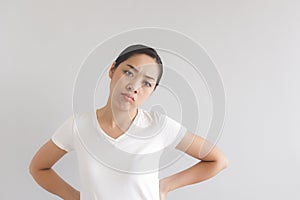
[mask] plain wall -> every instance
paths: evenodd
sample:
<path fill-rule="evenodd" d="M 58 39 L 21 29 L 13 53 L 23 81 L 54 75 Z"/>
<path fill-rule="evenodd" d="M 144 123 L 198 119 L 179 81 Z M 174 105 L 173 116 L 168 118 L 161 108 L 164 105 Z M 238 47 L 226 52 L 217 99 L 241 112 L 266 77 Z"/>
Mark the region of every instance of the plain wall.
<path fill-rule="evenodd" d="M 54 131 L 72 112 L 71 100 L 73 83 L 80 65 L 89 52 L 98 44 L 113 35 L 126 30 L 143 26 L 168 28 L 180 31 L 203 45 L 215 63 L 223 79 L 227 100 L 226 122 L 218 145 L 228 157 L 230 162 L 229 167 L 210 180 L 170 192 L 167 199 L 177 200 L 184 199 L 241 199 L 245 200 L 262 199 L 299 199 L 299 187 L 300 149 L 299 145 L 300 91 L 299 67 L 300 37 L 300 3 L 296 1 L 233 1 L 109 1 L 7 1 L 1 0 L 0 5 L 0 49 L 1 57 L 0 61 L 1 101 L 0 106 L 1 160 L 0 199 L 59 199 L 38 186 L 30 176 L 28 168 L 31 159 L 40 146 L 48 140 Z M 71 152 L 55 165 L 56 170 L 75 187 L 80 187 L 75 154 Z M 177 166 L 185 167 L 195 161 L 186 157 Z"/>

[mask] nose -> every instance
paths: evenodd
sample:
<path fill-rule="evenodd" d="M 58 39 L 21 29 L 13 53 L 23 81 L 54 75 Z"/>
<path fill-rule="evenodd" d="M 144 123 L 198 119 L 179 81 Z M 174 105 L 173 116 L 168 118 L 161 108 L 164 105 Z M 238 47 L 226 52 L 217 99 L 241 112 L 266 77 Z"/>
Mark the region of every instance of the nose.
<path fill-rule="evenodd" d="M 126 87 L 127 90 L 131 92 L 138 93 L 138 91 L 139 87 L 137 83 L 136 82 L 134 83 L 128 83 L 128 85 Z"/>

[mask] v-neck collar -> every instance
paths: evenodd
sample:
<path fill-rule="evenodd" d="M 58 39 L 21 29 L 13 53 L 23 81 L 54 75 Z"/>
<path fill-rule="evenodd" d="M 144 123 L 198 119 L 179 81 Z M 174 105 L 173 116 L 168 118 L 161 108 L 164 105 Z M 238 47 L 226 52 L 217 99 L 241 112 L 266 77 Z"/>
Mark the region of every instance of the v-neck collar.
<path fill-rule="evenodd" d="M 136 123 L 141 111 L 139 110 L 141 109 L 137 108 L 137 114 L 134 119 L 133 121 L 127 130 L 128 131 L 126 131 L 122 134 L 116 138 L 114 138 L 110 136 L 103 130 L 98 121 L 97 116 L 97 112 L 95 113 L 94 111 L 93 116 L 93 117 L 96 128 L 98 131 L 112 142 L 115 143 L 120 141 L 121 140 L 126 138 L 127 136 L 128 138 L 128 133 L 132 128 L 135 123 L 136 125 Z"/>

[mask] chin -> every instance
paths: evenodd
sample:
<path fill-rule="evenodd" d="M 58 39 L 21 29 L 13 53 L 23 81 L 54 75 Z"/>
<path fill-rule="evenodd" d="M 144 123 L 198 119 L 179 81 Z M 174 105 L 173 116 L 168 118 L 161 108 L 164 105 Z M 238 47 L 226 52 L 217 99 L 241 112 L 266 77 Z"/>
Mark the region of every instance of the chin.
<path fill-rule="evenodd" d="M 127 111 L 137 108 L 136 103 L 135 105 L 135 101 L 133 102 L 129 102 L 125 100 L 124 99 L 123 95 L 119 95 L 121 96 L 114 98 L 113 103 L 114 101 L 113 106 L 114 107 L 119 110 L 126 111 Z"/>

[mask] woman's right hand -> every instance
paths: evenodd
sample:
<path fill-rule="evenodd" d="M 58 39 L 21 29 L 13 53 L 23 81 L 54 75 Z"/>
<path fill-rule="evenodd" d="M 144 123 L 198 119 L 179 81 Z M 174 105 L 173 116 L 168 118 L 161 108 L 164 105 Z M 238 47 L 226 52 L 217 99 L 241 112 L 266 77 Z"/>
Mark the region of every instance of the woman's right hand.
<path fill-rule="evenodd" d="M 63 199 L 66 200 L 80 200 L 80 192 L 74 189 L 74 191 L 69 194 L 71 194 L 70 197 Z"/>

